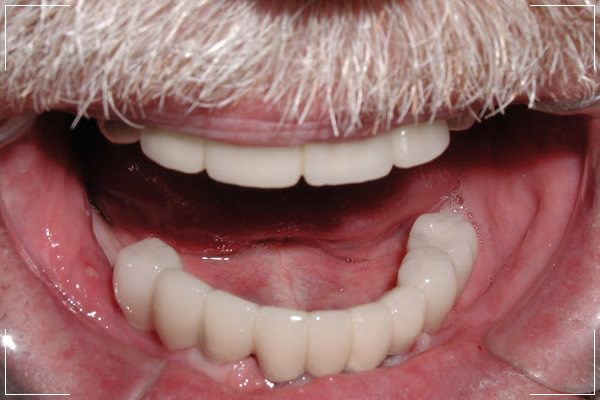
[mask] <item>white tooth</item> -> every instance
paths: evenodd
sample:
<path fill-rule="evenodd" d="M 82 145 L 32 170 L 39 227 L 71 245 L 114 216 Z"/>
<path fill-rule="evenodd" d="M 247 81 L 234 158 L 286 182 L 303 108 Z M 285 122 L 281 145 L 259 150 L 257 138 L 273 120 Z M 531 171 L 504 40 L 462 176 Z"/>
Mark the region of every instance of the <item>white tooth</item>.
<path fill-rule="evenodd" d="M 98 244 L 107 258 L 111 266 L 114 265 L 117 255 L 123 246 L 115 235 L 110 227 L 104 219 L 99 215 L 97 211 L 93 210 L 92 213 L 92 229 Z"/>
<path fill-rule="evenodd" d="M 167 270 L 160 273 L 155 283 L 153 301 L 153 313 L 155 330 L 167 348 L 171 350 L 178 350 L 196 346 L 199 342 L 199 334 L 202 329 L 202 318 L 205 301 L 212 289 L 208 284 L 181 270 Z"/>
<path fill-rule="evenodd" d="M 190 174 L 201 172 L 204 168 L 205 150 L 204 140 L 195 136 L 186 134 L 182 134 L 159 129 L 145 129 L 142 133 L 140 139 L 141 149 L 146 156 L 158 164 L 166 168 Z"/>
<path fill-rule="evenodd" d="M 209 357 L 219 362 L 225 363 L 239 361 L 250 355 L 253 350 L 253 337 L 254 323 L 258 310 L 258 305 L 228 293 L 216 289 L 210 295 L 205 304 L 203 325 L 204 331 L 202 345 L 203 352 Z"/>
<path fill-rule="evenodd" d="M 394 164 L 399 167 L 404 168 L 408 168 L 427 163 L 441 155 L 449 145 L 450 139 L 449 131 L 445 121 L 439 120 L 432 123 L 426 123 L 414 125 L 398 127 L 392 131 L 392 139 L 394 155 Z"/>
<path fill-rule="evenodd" d="M 392 340 L 389 352 L 391 354 L 400 354 L 408 352 L 415 342 L 417 336 L 421 333 L 424 324 L 426 303 L 423 291 L 414 287 L 406 286 L 397 287 L 386 293 L 379 301 L 387 307 L 391 315 L 393 324 L 392 335 Z"/>
<path fill-rule="evenodd" d="M 111 142 L 117 144 L 129 144 L 138 142 L 140 139 L 141 130 L 130 126 L 121 121 L 99 120 L 97 122 L 99 129 L 106 138 Z"/>
<path fill-rule="evenodd" d="M 413 225 L 409 237 L 407 247 L 409 251 L 413 249 L 428 247 L 435 247 L 449 254 L 455 268 L 457 276 L 458 291 L 461 292 L 469 279 L 476 256 L 477 252 L 477 236 L 471 224 L 464 220 L 460 214 L 449 212 L 438 212 L 419 216 Z"/>
<path fill-rule="evenodd" d="M 388 175 L 393 165 L 393 158 L 391 138 L 390 134 L 386 134 L 373 137 L 365 140 L 343 143 L 322 143 L 306 144 L 304 148 L 304 177 L 307 183 L 314 186 L 358 183 L 376 179 Z"/>
<path fill-rule="evenodd" d="M 345 369 L 352 372 L 357 372 L 364 371 L 376 368 L 386 357 L 392 340 L 392 321 L 390 313 L 384 305 L 379 303 L 369 303 L 354 307 L 349 309 L 352 319 L 353 328 L 351 352 Z"/>
<path fill-rule="evenodd" d="M 428 333 L 433 333 L 441 326 L 457 298 L 457 284 L 456 275 L 449 255 L 435 248 L 420 248 L 409 251 L 403 260 L 398 273 L 398 285 L 415 287 L 420 289 L 424 292 L 426 304 L 424 331 Z"/>
<path fill-rule="evenodd" d="M 306 370 L 314 376 L 321 376 L 339 373 L 343 371 L 349 356 L 352 343 L 352 321 L 349 313 L 345 310 L 333 310 L 331 311 L 317 311 L 309 313 L 308 318 L 309 322 L 308 347 L 306 365 Z"/>
<path fill-rule="evenodd" d="M 266 378 L 274 382 L 284 382 L 294 379 L 303 374 L 304 370 L 307 347 L 308 327 L 306 312 L 267 306 L 260 309 L 256 319 L 254 336 L 256 356 Z"/>
<path fill-rule="evenodd" d="M 182 269 L 182 265 L 179 257 L 175 250 L 157 238 L 148 238 L 123 248 L 117 256 L 113 273 L 113 287 L 116 298 L 127 320 L 135 327 L 139 329 L 148 330 L 152 329 L 152 306 L 151 301 L 154 285 L 159 273 L 165 269 Z"/>
<path fill-rule="evenodd" d="M 293 186 L 297 183 L 301 175 L 302 157 L 301 147 L 282 147 L 240 146 L 224 143 L 208 142 L 206 150 L 206 167 L 208 175 L 215 180 L 225 183 L 258 188 L 280 188 Z"/>

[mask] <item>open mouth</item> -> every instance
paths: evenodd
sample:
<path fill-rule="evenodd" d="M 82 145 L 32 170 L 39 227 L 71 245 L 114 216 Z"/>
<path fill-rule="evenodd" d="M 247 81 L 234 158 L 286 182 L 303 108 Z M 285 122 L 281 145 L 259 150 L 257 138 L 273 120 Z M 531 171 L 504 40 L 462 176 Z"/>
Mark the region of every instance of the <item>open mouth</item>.
<path fill-rule="evenodd" d="M 3 129 L 18 131 L 18 139 L 0 149 L 0 194 L 5 227 L 3 265 L 3 324 L 24 334 L 26 352 L 9 353 L 10 374 L 19 385 L 42 392 L 98 393 L 111 398 L 269 397 L 350 398 L 479 398 L 590 390 L 596 272 L 595 274 L 595 166 L 598 144 L 594 114 L 551 115 L 512 105 L 506 113 L 449 134 L 445 121 L 406 127 L 355 142 L 311 142 L 279 146 L 217 142 L 165 129 L 133 129 L 116 122 L 82 120 L 74 131 L 69 129 L 72 117 L 57 113 L 5 121 Z"/>

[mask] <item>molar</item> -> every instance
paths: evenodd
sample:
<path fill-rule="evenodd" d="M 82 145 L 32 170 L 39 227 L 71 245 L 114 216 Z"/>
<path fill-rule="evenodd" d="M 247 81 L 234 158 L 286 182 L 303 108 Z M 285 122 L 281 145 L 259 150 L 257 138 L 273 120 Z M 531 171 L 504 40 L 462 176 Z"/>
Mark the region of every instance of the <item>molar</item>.
<path fill-rule="evenodd" d="M 436 212 L 438 213 L 423 214 L 417 218 L 411 229 L 406 249 L 410 250 L 428 247 L 435 247 L 447 253 L 452 260 L 456 273 L 459 293 L 464 288 L 470 276 L 472 268 L 477 252 L 477 238 L 473 226 L 462 218 L 459 214 L 451 212 Z"/>

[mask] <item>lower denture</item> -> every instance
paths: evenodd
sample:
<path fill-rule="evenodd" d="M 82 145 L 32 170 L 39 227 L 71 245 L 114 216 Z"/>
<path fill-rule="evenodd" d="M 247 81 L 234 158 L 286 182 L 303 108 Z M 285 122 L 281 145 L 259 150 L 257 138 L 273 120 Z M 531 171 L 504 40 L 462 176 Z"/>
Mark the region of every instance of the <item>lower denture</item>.
<path fill-rule="evenodd" d="M 277 307 L 261 307 L 238 297 L 212 288 L 202 281 L 183 271 L 183 265 L 175 250 L 156 238 L 146 239 L 123 248 L 116 258 L 113 282 L 116 298 L 125 316 L 134 327 L 147 330 L 154 328 L 169 349 L 178 350 L 197 345 L 218 362 L 238 362 L 255 353 L 266 378 L 274 382 L 290 381 L 302 375 L 309 365 L 308 372 L 318 375 L 336 374 L 345 370 L 355 372 L 376 368 L 390 354 L 408 351 L 422 329 L 433 334 L 441 325 L 459 295 L 459 286 L 464 287 L 476 257 L 477 241 L 474 229 L 458 215 L 448 212 L 421 215 L 414 224 L 408 241 L 409 249 L 398 273 L 398 286 L 388 292 L 378 301 L 341 310 L 307 312 Z M 339 348 L 321 354 L 317 349 L 326 349 L 332 345 Z"/>

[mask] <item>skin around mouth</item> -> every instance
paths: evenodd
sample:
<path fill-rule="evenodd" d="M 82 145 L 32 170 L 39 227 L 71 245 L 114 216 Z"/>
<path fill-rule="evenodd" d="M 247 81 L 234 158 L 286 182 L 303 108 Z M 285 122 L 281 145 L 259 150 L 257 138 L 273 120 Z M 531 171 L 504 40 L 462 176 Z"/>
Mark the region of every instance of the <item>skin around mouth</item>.
<path fill-rule="evenodd" d="M 591 288 L 600 279 L 595 272 L 595 170 L 598 145 L 596 119 L 582 116 L 556 117 L 518 108 L 453 137 L 449 150 L 439 159 L 425 166 L 392 173 L 379 181 L 329 188 L 296 187 L 271 191 L 237 188 L 212 182 L 205 175 L 189 176 L 166 170 L 146 159 L 135 146 L 116 146 L 106 143 L 91 124 L 83 124 L 74 135 L 68 131 L 69 118 L 58 114 L 45 115 L 32 125 L 28 136 L 0 150 L 0 195 L 3 224 L 0 305 L 1 322 L 13 332 L 16 348 L 7 354 L 13 380 L 38 392 L 63 392 L 79 398 L 244 398 L 473 398 L 524 397 L 531 393 L 551 393 L 588 389 L 592 377 L 585 374 L 587 344 L 586 329 L 591 328 L 597 296 Z M 405 250 L 407 230 L 417 216 L 444 205 L 461 210 L 472 218 L 481 245 L 471 278 L 442 328 L 434 334 L 423 334 L 411 352 L 401 359 L 389 360 L 379 369 L 362 373 L 302 379 L 294 383 L 274 386 L 263 378 L 253 358 L 225 366 L 209 365 L 196 349 L 169 353 L 153 334 L 137 331 L 125 322 L 111 291 L 111 268 L 92 231 L 92 215 L 98 210 L 125 244 L 149 236 L 158 236 L 192 258 L 207 258 L 192 271 L 216 287 L 263 304 L 284 305 L 308 309 L 345 307 L 369 301 L 388 289 Z M 56 370 L 67 374 L 57 380 Z M 567 324 L 576 315 L 576 326 Z"/>

